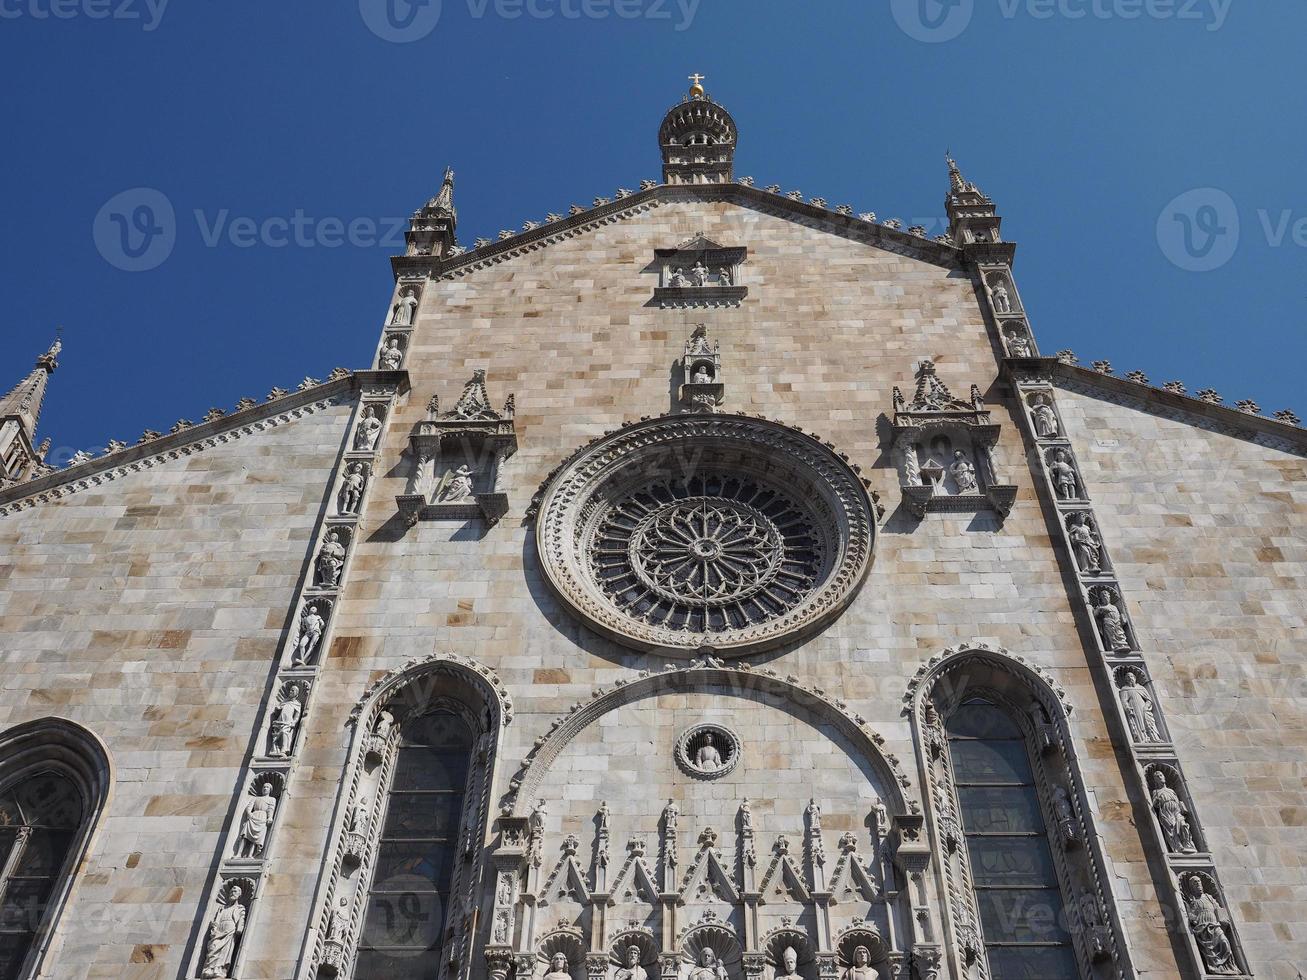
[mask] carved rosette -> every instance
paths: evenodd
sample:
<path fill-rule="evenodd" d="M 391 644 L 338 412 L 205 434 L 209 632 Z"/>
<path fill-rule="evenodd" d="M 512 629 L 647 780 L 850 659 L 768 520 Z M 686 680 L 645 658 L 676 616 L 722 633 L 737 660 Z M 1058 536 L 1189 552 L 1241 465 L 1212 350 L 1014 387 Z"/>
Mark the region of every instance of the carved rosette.
<path fill-rule="evenodd" d="M 815 632 L 837 615 L 855 595 L 870 567 L 875 531 L 873 504 L 856 469 L 831 447 L 795 429 L 764 419 L 721 414 L 709 416 L 665 416 L 632 424 L 585 447 L 558 470 L 541 492 L 535 536 L 547 580 L 558 596 L 596 630 L 632 647 L 689 655 L 706 650 L 731 657 L 752 654 Z"/>

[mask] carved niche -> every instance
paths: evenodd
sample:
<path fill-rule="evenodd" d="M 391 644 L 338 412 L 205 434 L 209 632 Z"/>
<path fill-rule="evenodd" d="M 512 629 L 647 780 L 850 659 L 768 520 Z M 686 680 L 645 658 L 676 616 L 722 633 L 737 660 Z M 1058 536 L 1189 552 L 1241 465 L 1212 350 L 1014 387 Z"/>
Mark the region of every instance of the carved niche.
<path fill-rule="evenodd" d="M 475 371 L 452 410 L 440 412 L 438 396 L 432 397 L 426 417 L 410 436 L 408 485 L 404 494 L 395 497 L 399 510 L 409 528 L 421 520 L 465 520 L 483 518 L 493 526 L 508 510 L 507 494 L 499 490 L 499 474 L 502 463 L 516 451 L 515 400 L 510 394 L 502 410 L 492 409 L 485 383 L 485 370 Z"/>
<path fill-rule="evenodd" d="M 903 501 L 908 510 L 920 517 L 931 511 L 972 511 L 991 508 L 1006 517 L 1015 499 L 1017 487 L 999 483 L 992 453 L 999 436 L 1000 425 L 993 423 L 976 386 L 972 385 L 970 401 L 957 400 L 937 374 L 933 360 L 923 359 L 918 366 L 913 401 L 907 402 L 898 387 L 894 388 L 893 450 L 900 466 Z"/>
<path fill-rule="evenodd" d="M 655 304 L 664 308 L 710 307 L 738 306 L 747 294 L 747 287 L 740 285 L 741 267 L 747 253 L 747 248 L 723 246 L 707 238 L 701 232 L 674 248 L 655 250 L 655 266 L 660 276 L 654 298 Z"/>
<path fill-rule="evenodd" d="M 724 386 L 721 371 L 720 342 L 712 343 L 707 336 L 707 327 L 702 323 L 697 325 L 687 342 L 681 364 L 683 381 L 680 387 L 679 398 L 683 410 L 689 412 L 715 412 L 724 400 Z"/>

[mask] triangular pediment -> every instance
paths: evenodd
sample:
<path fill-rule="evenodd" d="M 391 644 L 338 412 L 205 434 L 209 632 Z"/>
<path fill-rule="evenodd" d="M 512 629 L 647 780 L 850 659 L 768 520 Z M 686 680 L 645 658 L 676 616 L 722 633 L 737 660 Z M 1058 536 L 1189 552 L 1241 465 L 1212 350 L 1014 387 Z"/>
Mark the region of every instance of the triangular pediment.
<path fill-rule="evenodd" d="M 716 242 L 708 238 L 701 232 L 700 232 L 676 246 L 676 251 L 690 251 L 721 250 L 729 247 Z"/>
<path fill-rule="evenodd" d="M 589 901 L 590 893 L 582 870 L 575 856 L 574 850 L 566 851 L 548 878 L 539 898 L 539 905 L 544 905 L 568 902 L 584 904 Z"/>
<path fill-rule="evenodd" d="M 722 863 L 720 855 L 717 851 L 707 848 L 701 851 L 694 864 L 683 881 L 679 896 L 682 903 L 718 901 L 732 903 L 739 902 L 739 893 L 734 881 Z"/>
<path fill-rule="evenodd" d="M 659 895 L 652 870 L 643 856 L 633 854 L 627 858 L 611 890 L 612 902 L 623 904 L 632 903 L 657 904 Z"/>
<path fill-rule="evenodd" d="M 777 844 L 773 858 L 763 879 L 760 890 L 762 903 L 791 901 L 796 902 L 806 902 L 811 900 L 811 893 L 802 873 L 788 852 L 788 846 L 782 841 Z"/>
<path fill-rule="evenodd" d="M 873 902 L 878 897 L 880 890 L 867 871 L 861 859 L 855 851 L 846 851 L 838 860 L 832 876 L 829 889 L 834 903 L 845 902 Z"/>

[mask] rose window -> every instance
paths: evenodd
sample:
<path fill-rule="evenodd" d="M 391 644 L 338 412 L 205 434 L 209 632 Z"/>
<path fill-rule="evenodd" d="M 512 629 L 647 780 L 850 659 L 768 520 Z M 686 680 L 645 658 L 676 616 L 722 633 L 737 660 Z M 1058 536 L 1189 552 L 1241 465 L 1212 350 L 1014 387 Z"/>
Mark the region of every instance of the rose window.
<path fill-rule="evenodd" d="M 727 657 L 749 654 L 819 628 L 846 606 L 863 581 L 870 564 L 875 529 L 870 498 L 856 470 L 831 447 L 781 423 L 726 414 L 686 415 L 642 420 L 592 442 L 563 463 L 535 498 L 536 544 L 548 584 L 563 602 L 595 629 L 623 643 L 672 655 L 710 651 Z"/>

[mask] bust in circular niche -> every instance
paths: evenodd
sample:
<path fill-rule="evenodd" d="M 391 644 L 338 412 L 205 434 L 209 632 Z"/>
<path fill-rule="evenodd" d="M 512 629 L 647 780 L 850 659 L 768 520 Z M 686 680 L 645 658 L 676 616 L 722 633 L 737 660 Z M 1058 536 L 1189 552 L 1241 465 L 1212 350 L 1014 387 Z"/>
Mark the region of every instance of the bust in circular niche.
<path fill-rule="evenodd" d="M 714 778 L 730 771 L 738 761 L 739 743 L 732 733 L 716 725 L 702 725 L 691 729 L 680 738 L 677 750 L 678 759 L 691 774 L 706 778 Z"/>

